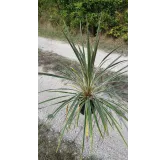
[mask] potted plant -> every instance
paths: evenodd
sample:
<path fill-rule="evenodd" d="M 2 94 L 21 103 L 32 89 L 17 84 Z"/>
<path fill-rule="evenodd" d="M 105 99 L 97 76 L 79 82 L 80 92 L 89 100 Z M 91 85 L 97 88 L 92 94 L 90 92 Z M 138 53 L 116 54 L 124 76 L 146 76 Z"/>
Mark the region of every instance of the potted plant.
<path fill-rule="evenodd" d="M 85 137 L 90 137 L 91 147 L 93 143 L 93 131 L 92 120 L 95 123 L 102 138 L 104 138 L 104 133 L 109 132 L 108 125 L 117 129 L 118 132 L 126 144 L 127 144 L 120 130 L 120 125 L 117 117 L 123 121 L 127 121 L 127 105 L 124 105 L 123 100 L 118 97 L 111 89 L 110 82 L 117 83 L 120 81 L 120 76 L 126 72 L 127 65 L 115 72 L 111 72 L 110 76 L 105 76 L 115 67 L 127 61 L 126 60 L 118 61 L 121 55 L 110 63 L 107 67 L 103 68 L 102 67 L 108 59 L 109 57 L 116 49 L 113 50 L 109 53 L 102 59 L 100 64 L 96 67 L 94 66 L 97 53 L 99 42 L 100 24 L 97 31 L 96 39 L 94 45 L 90 42 L 90 38 L 88 28 L 87 31 L 87 36 L 86 49 L 82 39 L 82 49 L 78 44 L 77 48 L 70 36 L 68 31 L 63 30 L 64 35 L 66 38 L 77 58 L 80 66 L 76 68 L 72 68 L 68 66 L 64 65 L 64 71 L 57 74 L 41 73 L 40 71 L 39 75 L 52 76 L 52 77 L 64 79 L 70 81 L 74 86 L 70 88 L 50 89 L 41 92 L 47 92 L 45 91 L 54 92 L 59 92 L 65 95 L 60 96 L 65 98 L 59 102 L 60 106 L 56 108 L 54 112 L 50 114 L 48 118 L 54 118 L 57 114 L 62 108 L 66 107 L 67 113 L 67 117 L 63 129 L 62 129 L 58 147 L 57 148 L 57 152 L 60 145 L 63 136 L 66 129 L 76 120 L 78 125 L 80 114 L 84 115 L 84 127 L 83 134 L 82 153 L 84 149 L 84 143 Z M 54 97 L 56 98 L 49 99 L 43 102 L 39 104 L 50 101 L 54 99 L 58 99 L 60 97 Z M 82 30 L 80 26 L 80 32 L 82 37 Z M 99 124 L 99 118 L 101 121 Z M 102 77 L 105 77 L 101 80 L 101 79 Z"/>

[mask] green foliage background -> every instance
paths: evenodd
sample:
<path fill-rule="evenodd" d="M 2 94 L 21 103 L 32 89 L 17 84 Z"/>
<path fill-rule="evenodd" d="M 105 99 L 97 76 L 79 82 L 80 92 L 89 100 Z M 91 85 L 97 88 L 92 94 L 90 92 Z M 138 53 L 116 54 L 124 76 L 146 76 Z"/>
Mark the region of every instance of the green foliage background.
<path fill-rule="evenodd" d="M 83 27 L 84 28 L 86 24 L 86 17 L 88 20 L 90 28 L 90 32 L 94 35 L 96 34 L 97 26 L 99 18 L 102 14 L 102 22 L 101 24 L 102 34 L 105 34 L 114 38 L 122 37 L 126 42 L 128 39 L 128 0 L 38 0 L 38 14 L 40 23 L 44 22 L 49 21 L 53 27 L 56 27 L 57 23 L 60 24 L 65 20 L 65 21 L 72 31 L 77 32 L 75 33 L 79 32 L 80 20 L 81 20 Z"/>

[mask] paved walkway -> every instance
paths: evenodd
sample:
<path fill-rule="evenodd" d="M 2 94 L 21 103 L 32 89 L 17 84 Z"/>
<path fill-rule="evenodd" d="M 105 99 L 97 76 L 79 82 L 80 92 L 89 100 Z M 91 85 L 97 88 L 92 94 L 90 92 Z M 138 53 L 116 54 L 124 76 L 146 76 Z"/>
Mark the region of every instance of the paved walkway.
<path fill-rule="evenodd" d="M 38 37 L 38 48 L 44 51 L 50 51 L 48 52 L 56 53 L 60 55 L 73 60 L 77 60 L 77 59 L 70 45 L 64 42 L 56 40 L 48 39 L 49 38 Z M 95 62 L 95 66 L 98 66 L 103 58 L 109 53 L 107 53 L 101 50 L 98 50 Z M 105 67 L 110 64 L 113 60 L 119 56 L 120 55 L 116 53 L 112 53 L 114 54 L 111 54 L 110 59 L 102 66 Z M 113 70 L 115 71 L 121 68 L 126 65 L 127 61 L 126 63 L 121 64 L 114 68 Z M 122 56 L 119 60 L 119 61 L 122 60 L 126 60 L 129 58 L 126 56 Z"/>

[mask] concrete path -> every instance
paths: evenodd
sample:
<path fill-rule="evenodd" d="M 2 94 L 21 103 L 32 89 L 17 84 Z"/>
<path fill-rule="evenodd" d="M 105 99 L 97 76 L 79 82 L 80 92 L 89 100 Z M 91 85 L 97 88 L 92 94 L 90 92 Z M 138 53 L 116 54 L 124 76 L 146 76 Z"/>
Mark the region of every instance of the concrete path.
<path fill-rule="evenodd" d="M 49 38 L 38 37 L 38 48 L 42 50 L 43 51 L 48 51 L 54 53 L 56 53 L 60 55 L 70 59 L 78 61 L 70 45 L 64 42 L 56 40 L 48 39 Z M 98 50 L 95 62 L 95 66 L 98 66 L 103 58 L 109 53 L 107 53 L 101 50 Z M 110 63 L 111 62 L 120 55 L 117 53 L 113 53 L 110 57 L 110 59 L 102 66 L 104 67 L 108 66 Z M 118 71 L 116 70 L 120 69 L 127 64 L 127 62 L 122 64 L 121 64 L 114 68 L 113 71 Z M 127 60 L 128 58 L 127 56 L 123 56 L 118 60 Z"/>

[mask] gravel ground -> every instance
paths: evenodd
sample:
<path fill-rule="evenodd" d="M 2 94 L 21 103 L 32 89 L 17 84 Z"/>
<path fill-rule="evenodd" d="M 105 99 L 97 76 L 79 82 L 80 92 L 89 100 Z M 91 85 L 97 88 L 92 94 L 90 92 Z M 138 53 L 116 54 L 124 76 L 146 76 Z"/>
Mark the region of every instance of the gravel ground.
<path fill-rule="evenodd" d="M 77 62 L 77 59 L 74 53 L 73 52 L 73 51 L 69 44 L 66 43 L 61 41 L 49 39 L 48 38 L 38 37 L 38 48 L 42 50 L 43 51 L 47 51 L 52 53 L 56 53 L 69 59 L 76 60 Z M 109 53 L 107 53 L 101 50 L 98 50 L 95 62 L 95 66 L 98 66 L 103 58 Z M 113 61 L 111 60 L 113 60 L 119 56 L 119 54 L 117 53 L 113 53 L 110 57 L 110 59 L 102 66 L 105 67 Z M 126 63 L 124 63 L 120 65 L 119 65 L 112 70 L 115 71 L 116 71 L 126 65 L 127 61 Z M 122 60 L 126 60 L 129 58 L 126 56 L 122 56 L 119 60 L 119 61 Z"/>
<path fill-rule="evenodd" d="M 92 154 L 103 160 L 127 160 L 128 158 L 128 150 L 118 133 L 110 128 L 111 132 L 110 136 L 106 136 L 104 140 L 101 140 L 98 132 L 96 126 L 94 129 L 94 137 L 93 152 Z M 46 51 L 59 54 L 59 55 L 63 56 L 72 60 L 77 60 L 72 50 L 69 45 L 63 42 L 40 37 L 38 37 L 38 48 L 42 50 L 42 51 Z M 39 83 L 39 91 L 41 91 L 47 89 L 51 89 L 60 88 L 65 86 L 66 89 L 68 82 L 55 78 L 44 76 L 39 76 L 38 85 Z M 67 132 L 65 132 L 64 139 L 75 142 L 78 148 L 79 148 L 82 142 L 82 134 L 84 116 L 81 115 L 80 118 L 79 126 L 76 128 L 74 128 L 74 123 L 71 130 Z M 63 124 L 65 120 L 65 114 L 66 112 L 64 108 L 55 118 L 49 122 L 55 131 L 56 132 L 60 132 L 63 126 Z M 59 106 L 57 105 L 55 106 L 51 106 L 43 109 L 39 109 L 39 117 L 41 120 L 45 120 L 49 113 L 51 113 Z M 54 97 L 53 93 L 48 93 L 47 92 L 39 94 L 39 102 Z M 104 57 L 107 54 L 103 51 L 99 50 L 96 58 L 95 65 L 97 66 Z M 89 153 L 89 142 L 85 142 L 85 147 L 83 155 L 87 157 L 87 156 L 91 155 Z M 128 134 L 127 130 L 123 125 L 123 134 L 127 142 L 128 138 Z M 108 65 L 112 59 L 114 59 L 120 54 L 114 53 L 116 54 L 112 54 L 110 61 L 106 61 L 108 62 L 104 65 Z M 123 56 L 119 59 L 122 60 L 126 60 L 129 58 L 124 56 Z M 39 67 L 39 71 L 43 71 L 43 67 Z M 120 66 L 121 69 L 122 65 L 121 65 L 113 70 L 116 71 Z M 38 107 L 45 107 L 45 105 L 41 105 Z M 50 104 L 52 103 L 48 103 L 48 105 Z"/>
<path fill-rule="evenodd" d="M 127 148 L 118 133 L 110 128 L 112 130 L 110 135 L 105 137 L 104 141 L 100 139 L 100 136 L 98 132 L 96 126 L 94 129 L 94 136 L 93 153 L 94 155 L 103 160 L 127 160 L 128 158 Z M 68 82 L 55 78 L 44 76 L 39 76 L 39 91 L 41 91 L 47 89 L 52 89 L 56 88 L 67 87 Z M 64 138 L 65 139 L 69 141 L 74 141 L 78 147 L 79 148 L 82 142 L 82 133 L 84 116 L 81 115 L 80 118 L 79 126 L 75 128 L 74 127 L 74 123 L 70 131 L 65 133 Z M 66 112 L 64 108 L 55 118 L 49 122 L 52 126 L 55 131 L 56 132 L 60 132 L 61 129 L 65 120 L 65 114 Z M 58 105 L 54 106 L 51 106 L 43 109 L 39 109 L 39 118 L 43 120 L 45 120 L 49 113 L 50 113 L 55 110 L 58 106 Z M 46 93 L 43 93 L 39 94 L 39 102 L 54 97 L 54 94 L 45 92 Z M 90 155 L 89 150 L 89 142 L 86 142 L 85 144 L 86 148 L 85 146 L 84 156 L 86 156 L 86 157 Z M 128 139 L 127 136 L 127 130 L 123 125 L 123 134 L 126 140 Z M 39 107 L 46 107 L 46 103 L 45 105 L 40 105 Z M 42 67 L 39 67 L 39 71 L 42 71 Z M 50 104 L 52 103 L 48 103 L 48 105 Z"/>

